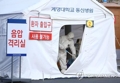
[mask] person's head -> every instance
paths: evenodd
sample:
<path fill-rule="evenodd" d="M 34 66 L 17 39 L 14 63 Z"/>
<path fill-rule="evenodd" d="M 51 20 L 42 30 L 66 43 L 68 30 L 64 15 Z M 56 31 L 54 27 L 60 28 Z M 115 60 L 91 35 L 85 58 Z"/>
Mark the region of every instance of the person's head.
<path fill-rule="evenodd" d="M 67 34 L 67 38 L 70 40 L 74 38 L 74 33 L 71 32 Z"/>

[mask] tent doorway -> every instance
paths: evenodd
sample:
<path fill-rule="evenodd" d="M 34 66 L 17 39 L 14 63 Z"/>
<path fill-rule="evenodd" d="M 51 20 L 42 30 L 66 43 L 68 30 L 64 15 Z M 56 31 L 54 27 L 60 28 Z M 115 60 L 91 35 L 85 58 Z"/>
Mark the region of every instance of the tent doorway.
<path fill-rule="evenodd" d="M 73 37 L 74 42 L 74 46 L 76 51 L 76 57 L 78 57 L 81 45 L 83 33 L 84 33 L 85 25 L 86 24 L 80 24 L 76 25 L 65 25 L 61 27 L 60 33 L 60 37 L 63 36 L 67 35 L 69 32 L 75 33 L 74 34 L 74 39 Z M 66 60 L 67 66 L 68 69 L 70 66 L 74 61 L 72 58 L 71 54 L 72 54 L 70 47 L 69 46 L 66 50 L 67 54 Z M 61 67 L 59 61 L 57 63 L 59 70 L 61 70 Z M 58 50 L 59 50 L 59 49 L 58 48 Z"/>

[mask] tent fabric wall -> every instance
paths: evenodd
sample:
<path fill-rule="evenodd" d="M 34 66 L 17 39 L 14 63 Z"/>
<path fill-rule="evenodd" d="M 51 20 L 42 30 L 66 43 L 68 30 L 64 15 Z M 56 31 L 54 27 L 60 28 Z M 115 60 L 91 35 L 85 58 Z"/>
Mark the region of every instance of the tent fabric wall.
<path fill-rule="evenodd" d="M 101 75 L 101 77 L 104 77 L 104 75 L 112 75 L 116 76 L 120 75 L 117 70 L 116 57 L 115 45 L 114 20 L 113 16 L 114 17 L 112 13 L 97 2 L 98 1 L 92 0 L 71 0 L 73 1 L 65 0 L 60 0 L 58 4 L 58 0 L 49 0 L 45 1 L 41 0 L 40 2 L 44 2 L 44 5 L 39 5 L 39 2 L 35 5 L 25 9 L 26 10 L 20 11 L 24 14 L 19 18 L 23 18 L 27 20 L 27 27 L 29 27 L 29 17 L 32 16 L 38 16 L 38 11 L 40 13 L 40 17 L 42 16 L 51 18 L 53 27 L 52 30 L 52 40 L 50 41 L 46 41 L 32 40 L 27 39 L 27 55 L 26 57 L 22 57 L 22 65 L 21 72 L 22 78 L 40 79 L 47 78 L 53 78 L 62 77 L 60 78 L 67 77 L 77 77 L 77 73 L 83 72 L 85 77 L 86 76 L 92 75 L 93 77 L 97 75 Z M 94 20 L 94 27 L 91 28 L 85 27 L 84 33 L 82 39 L 82 43 L 80 53 L 76 60 L 74 62 L 67 70 L 63 75 L 59 70 L 57 66 L 58 48 L 59 42 L 60 30 L 63 25 L 86 24 L 86 20 Z M 93 13 L 89 13 L 63 12 L 57 12 L 51 11 L 51 7 L 52 9 L 54 7 L 64 7 L 85 8 L 90 8 L 94 10 L 94 12 Z M 6 64 L 8 63 L 7 61 L 3 62 L 3 59 L 1 64 L 3 65 L 3 63 L 7 62 Z M 26 34 L 27 36 L 29 33 L 29 28 Z M 0 56 L 5 56 L 5 54 L 1 54 Z M 1 72 L 5 70 L 0 70 Z M 33 12 L 34 9 L 35 11 Z"/>
<path fill-rule="evenodd" d="M 111 65 L 111 58 L 112 60 L 112 61 L 116 62 L 116 58 L 115 60 L 116 57 L 114 44 L 113 45 L 109 45 L 115 42 L 114 41 L 114 29 L 112 28 L 110 28 L 110 26 L 112 27 L 113 25 L 112 20 L 110 20 L 112 18 L 108 18 L 109 20 L 109 24 L 110 23 L 112 24 L 105 25 L 108 23 L 107 19 L 100 20 L 102 21 L 100 22 L 104 22 L 103 25 L 95 23 L 96 27 L 95 25 L 94 29 L 84 28 L 86 29 L 84 35 L 85 33 L 83 40 L 85 42 L 82 42 L 81 53 L 79 54 L 80 58 L 79 56 L 76 61 L 75 61 L 72 66 L 71 64 L 70 70 L 68 69 L 67 73 L 76 73 L 72 71 L 75 70 L 73 71 L 83 70 L 84 72 L 84 74 L 97 74 L 99 71 L 99 74 L 104 74 L 102 75 L 108 74 L 112 73 L 110 72 L 112 71 L 117 74 L 116 68 L 116 63 L 115 64 L 114 62 L 114 66 L 110 66 L 113 65 L 113 62 Z M 74 69 L 71 69 L 78 65 L 80 65 L 79 70 L 78 68 Z M 111 36 L 109 35 L 113 36 L 113 37 L 109 37 L 107 36 Z M 105 42 L 109 42 L 110 43 L 105 43 Z M 104 31 L 106 32 L 108 33 L 104 33 Z M 75 62 L 78 64 L 74 64 Z M 98 31 L 99 29 L 99 33 Z M 102 42 L 102 46 L 101 44 Z M 101 59 L 102 57 L 102 61 Z M 80 61 L 77 61 L 78 60 Z"/>

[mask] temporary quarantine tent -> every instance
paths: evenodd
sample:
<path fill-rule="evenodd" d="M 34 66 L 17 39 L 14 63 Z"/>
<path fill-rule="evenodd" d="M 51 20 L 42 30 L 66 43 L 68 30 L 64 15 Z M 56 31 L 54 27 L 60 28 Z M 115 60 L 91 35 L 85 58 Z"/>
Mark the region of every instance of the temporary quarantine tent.
<path fill-rule="evenodd" d="M 1 34 L 3 35 L 3 31 L 5 35 L 6 25 L 7 19 L 13 18 L 11 19 L 18 18 L 16 19 L 22 18 L 27 20 L 28 29 L 28 33 L 25 35 L 29 35 L 29 23 L 30 17 L 48 18 L 52 20 L 52 40 L 50 41 L 45 41 L 29 40 L 29 38 L 28 37 L 27 46 L 27 55 L 26 57 L 22 57 L 22 65 L 21 72 L 22 78 L 40 79 L 47 78 L 68 77 L 76 77 L 78 73 L 84 72 L 84 76 L 99 76 L 103 77 L 107 75 L 111 75 L 118 76 L 119 74 L 117 71 L 116 56 L 115 43 L 114 22 L 114 18 L 113 13 L 108 10 L 103 6 L 95 0 L 40 0 L 36 0 L 36 4 L 31 4 L 27 6 L 21 6 L 17 7 L 11 4 L 6 6 L 1 7 L 5 10 L 0 11 L 0 30 L 2 30 Z M 85 24 L 87 20 L 91 20 L 94 21 L 94 27 L 90 28 L 86 26 L 84 31 L 82 43 L 79 55 L 77 58 L 64 74 L 62 74 L 59 70 L 57 66 L 58 49 L 59 41 L 59 35 L 60 30 L 63 25 Z M 1 75 L 10 73 L 10 57 L 6 57 L 5 49 L 5 38 L 6 36 L 0 36 L 0 47 L 0 57 L 2 57 L 0 60 L 0 73 Z M 17 63 L 19 59 L 20 58 L 15 57 L 14 61 L 15 69 L 14 74 L 16 75 L 18 72 L 16 64 L 19 64 Z M 29 0 L 25 5 L 29 4 L 33 0 Z M 10 6 L 10 8 L 6 8 L 8 6 Z M 15 7 L 17 8 L 11 8 L 11 7 Z M 17 9 L 18 8 L 18 10 L 14 10 Z M 11 0 L 14 1 L 16 0 Z M 26 1 L 28 0 L 23 0 Z"/>

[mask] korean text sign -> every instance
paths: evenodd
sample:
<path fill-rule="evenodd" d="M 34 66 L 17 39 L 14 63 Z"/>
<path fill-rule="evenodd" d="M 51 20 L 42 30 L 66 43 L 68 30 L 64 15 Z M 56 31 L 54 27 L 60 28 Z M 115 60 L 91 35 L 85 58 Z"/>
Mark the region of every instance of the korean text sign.
<path fill-rule="evenodd" d="M 38 17 L 29 17 L 29 32 L 30 30 L 29 35 L 29 40 L 37 40 L 48 41 L 52 40 L 52 20 L 50 18 Z"/>
<path fill-rule="evenodd" d="M 29 25 L 30 23 L 29 27 L 30 31 L 38 31 L 47 32 L 51 32 L 52 30 L 51 23 L 51 19 L 48 19 L 36 17 L 30 17 L 30 21 Z"/>
<path fill-rule="evenodd" d="M 26 20 L 24 19 L 8 19 L 7 24 L 8 28 L 7 26 L 7 56 L 26 56 L 26 45 L 27 33 L 27 29 Z"/>
<path fill-rule="evenodd" d="M 52 34 L 50 33 L 44 33 L 34 32 L 30 32 L 29 35 L 29 39 L 32 40 L 47 40 L 45 41 L 49 40 L 48 41 L 52 39 Z"/>

